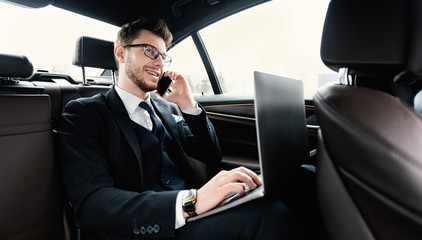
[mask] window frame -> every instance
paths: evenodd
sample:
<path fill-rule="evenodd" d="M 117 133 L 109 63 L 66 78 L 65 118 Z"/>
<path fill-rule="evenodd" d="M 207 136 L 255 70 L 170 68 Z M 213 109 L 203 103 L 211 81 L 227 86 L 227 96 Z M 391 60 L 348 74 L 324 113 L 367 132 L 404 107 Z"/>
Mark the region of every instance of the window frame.
<path fill-rule="evenodd" d="M 195 33 L 191 35 L 192 40 L 193 40 L 197 50 L 204 65 L 211 84 L 214 94 L 223 94 L 222 89 L 211 60 L 209 56 L 205 46 L 199 33 L 200 32 L 195 32 Z"/>

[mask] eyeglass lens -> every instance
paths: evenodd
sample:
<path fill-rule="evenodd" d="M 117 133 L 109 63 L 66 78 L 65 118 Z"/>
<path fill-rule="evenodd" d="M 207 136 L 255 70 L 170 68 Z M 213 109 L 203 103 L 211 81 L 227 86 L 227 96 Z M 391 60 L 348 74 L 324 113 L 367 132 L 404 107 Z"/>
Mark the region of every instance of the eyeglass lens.
<path fill-rule="evenodd" d="M 160 54 L 162 58 L 165 63 L 169 64 L 171 62 L 171 58 L 168 55 L 160 53 L 155 47 L 150 46 L 146 45 L 144 48 L 144 51 L 145 55 L 152 59 L 157 59 Z"/>

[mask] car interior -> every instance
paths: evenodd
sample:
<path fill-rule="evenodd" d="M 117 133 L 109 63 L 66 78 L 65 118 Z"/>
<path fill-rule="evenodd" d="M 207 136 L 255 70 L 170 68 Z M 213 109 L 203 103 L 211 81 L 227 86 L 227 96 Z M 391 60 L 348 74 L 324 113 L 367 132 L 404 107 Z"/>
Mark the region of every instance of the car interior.
<path fill-rule="evenodd" d="M 315 191 L 319 198 L 309 205 L 317 205 L 321 214 L 322 220 L 309 215 L 310 234 L 325 239 L 421 239 L 422 233 L 422 180 L 422 117 L 422 84 L 420 80 L 422 56 L 422 3 L 417 0 L 393 0 L 389 1 L 369 0 L 331 0 L 326 14 L 320 48 L 321 60 L 328 67 L 338 73 L 338 84 L 321 87 L 312 99 L 305 100 L 309 149 L 309 157 L 301 163 L 306 171 L 307 181 L 292 182 L 292 188 L 299 188 L 290 199 L 303 198 L 299 191 Z M 0 239 L 80 239 L 80 232 L 75 224 L 58 169 L 56 132 L 63 107 L 73 99 L 106 93 L 117 80 L 117 68 L 113 53 L 114 42 L 81 35 L 76 42 L 72 63 L 81 68 L 82 80 L 76 79 L 66 73 L 60 74 L 34 70 L 31 60 L 22 55 L 0 53 L 0 191 L 4 194 L 0 203 Z M 141 16 L 152 16 L 165 19 L 174 36 L 173 47 L 188 37 L 192 37 L 204 64 L 215 96 L 205 96 L 196 98 L 206 111 L 217 132 L 223 155 L 223 169 L 229 169 L 242 165 L 259 173 L 257 141 L 253 98 L 240 99 L 222 94 L 218 79 L 198 31 L 207 26 L 240 11 L 263 4 L 269 0 L 208 0 L 198 1 L 188 0 L 122 1 L 104 0 L 2 0 L 9 3 L 36 10 L 51 5 L 114 25 L 120 26 Z M 193 158 L 194 163 L 203 179 L 208 179 L 215 173 Z M 98 68 L 111 74 L 103 76 L 87 76 L 85 68 Z"/>
<path fill-rule="evenodd" d="M 318 120 L 322 130 L 318 133 L 317 166 L 317 176 L 321 210 L 330 239 L 419 239 L 422 233 L 421 222 L 421 163 L 421 115 L 414 107 L 413 99 L 421 89 L 418 81 L 420 61 L 420 31 L 421 27 L 420 14 L 421 4 L 417 1 L 393 1 L 383 2 L 381 8 L 369 1 L 332 1 L 328 10 L 324 28 L 321 49 L 321 57 L 325 64 L 344 73 L 344 84 L 319 89 L 314 97 Z M 376 82 L 378 86 L 390 83 L 389 92 L 364 87 Z"/>

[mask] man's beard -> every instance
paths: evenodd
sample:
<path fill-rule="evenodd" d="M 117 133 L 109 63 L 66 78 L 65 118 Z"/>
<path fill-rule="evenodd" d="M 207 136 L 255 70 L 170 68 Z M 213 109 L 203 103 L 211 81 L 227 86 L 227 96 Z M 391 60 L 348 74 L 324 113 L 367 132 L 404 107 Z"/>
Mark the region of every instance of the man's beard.
<path fill-rule="evenodd" d="M 130 63 L 127 63 L 126 68 L 126 74 L 130 80 L 142 90 L 142 91 L 147 92 L 153 91 L 156 90 L 157 85 L 155 84 L 148 84 L 148 82 L 141 76 L 140 72 L 146 72 L 142 70 L 144 69 L 139 70 L 134 66 Z"/>

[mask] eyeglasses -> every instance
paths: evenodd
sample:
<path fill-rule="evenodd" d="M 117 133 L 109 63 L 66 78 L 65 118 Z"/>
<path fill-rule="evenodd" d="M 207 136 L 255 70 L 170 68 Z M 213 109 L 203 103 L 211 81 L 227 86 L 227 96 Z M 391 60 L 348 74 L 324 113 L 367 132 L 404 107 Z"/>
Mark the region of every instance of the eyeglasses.
<path fill-rule="evenodd" d="M 167 54 L 159 52 L 155 47 L 148 44 L 131 44 L 123 46 L 124 48 L 137 47 L 143 47 L 145 56 L 153 60 L 157 59 L 160 56 L 160 54 L 165 66 L 167 67 L 171 64 L 172 60 Z"/>

